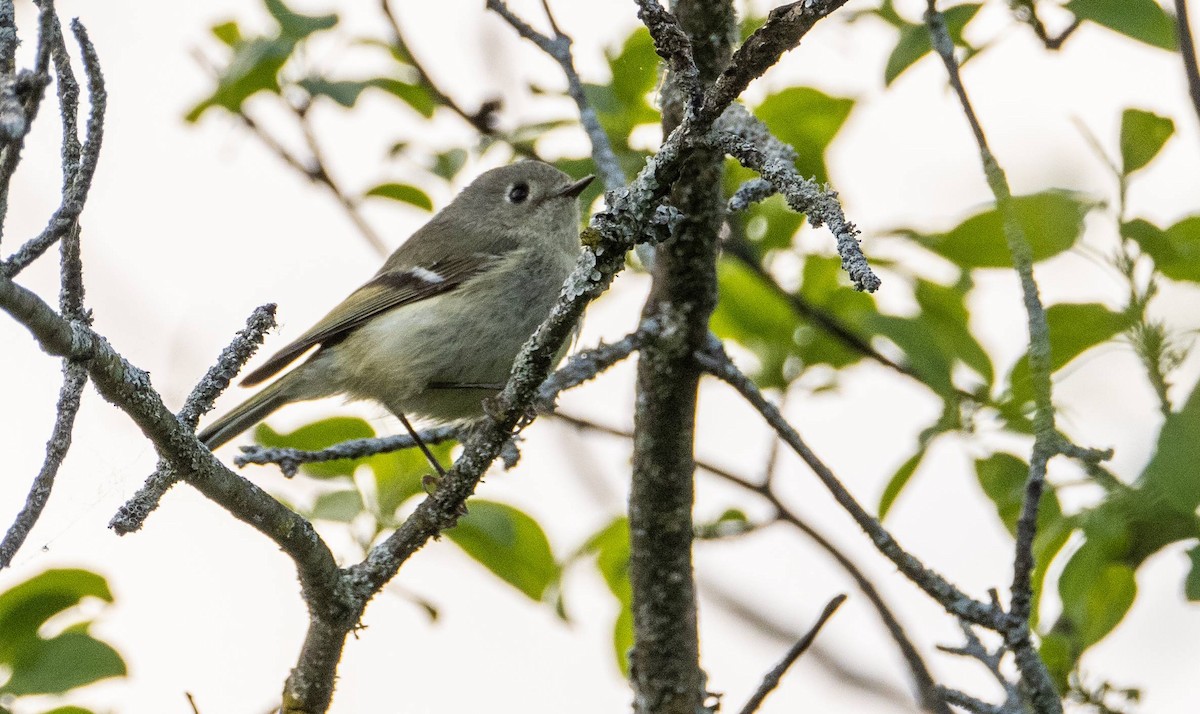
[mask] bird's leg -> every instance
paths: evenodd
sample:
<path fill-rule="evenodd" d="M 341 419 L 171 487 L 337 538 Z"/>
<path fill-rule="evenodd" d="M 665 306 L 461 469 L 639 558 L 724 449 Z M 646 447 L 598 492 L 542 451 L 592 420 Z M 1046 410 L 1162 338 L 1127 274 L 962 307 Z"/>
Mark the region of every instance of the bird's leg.
<path fill-rule="evenodd" d="M 395 412 L 410 436 L 421 450 L 438 475 L 438 479 L 442 478 L 446 476 L 446 472 L 424 441 L 412 426 L 405 416 L 402 412 Z"/>

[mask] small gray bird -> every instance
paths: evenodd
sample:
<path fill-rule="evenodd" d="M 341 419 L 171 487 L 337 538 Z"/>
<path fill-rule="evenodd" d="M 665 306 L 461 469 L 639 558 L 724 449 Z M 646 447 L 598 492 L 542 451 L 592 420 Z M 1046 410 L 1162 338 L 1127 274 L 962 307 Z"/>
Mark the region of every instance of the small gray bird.
<path fill-rule="evenodd" d="M 576 181 L 552 166 L 538 161 L 525 161 L 483 173 L 391 255 L 377 274 L 315 325 L 244 378 L 243 386 L 254 386 L 275 375 L 313 347 L 317 349 L 307 360 L 197 434 L 210 449 L 217 448 L 286 404 L 340 394 L 377 401 L 404 420 L 406 414 L 444 423 L 474 419 L 482 415 L 482 400 L 503 387 L 519 349 L 546 316 L 580 253 L 578 197 L 593 177 Z"/>

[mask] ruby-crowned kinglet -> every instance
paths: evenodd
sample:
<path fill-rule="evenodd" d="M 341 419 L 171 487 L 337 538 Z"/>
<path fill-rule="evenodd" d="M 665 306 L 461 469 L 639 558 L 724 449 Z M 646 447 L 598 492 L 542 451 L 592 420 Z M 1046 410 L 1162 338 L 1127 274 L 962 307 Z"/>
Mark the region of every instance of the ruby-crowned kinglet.
<path fill-rule="evenodd" d="M 344 394 L 351 398 L 376 400 L 398 416 L 413 415 L 447 423 L 482 416 L 482 400 L 501 388 L 522 345 L 545 318 L 579 254 L 577 198 L 593 177 L 575 181 L 554 167 L 538 161 L 526 161 L 483 173 L 388 258 L 377 274 L 310 329 L 244 378 L 242 385 L 251 386 L 270 378 L 311 348 L 318 348 L 306 361 L 197 434 L 210 449 L 220 446 L 288 403 Z"/>

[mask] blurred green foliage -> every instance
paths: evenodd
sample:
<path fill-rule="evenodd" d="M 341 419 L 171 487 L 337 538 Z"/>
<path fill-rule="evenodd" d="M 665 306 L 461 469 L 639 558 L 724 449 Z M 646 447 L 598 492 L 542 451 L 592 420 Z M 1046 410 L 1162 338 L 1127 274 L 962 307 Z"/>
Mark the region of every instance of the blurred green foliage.
<path fill-rule="evenodd" d="M 126 676 L 126 667 L 120 654 L 108 644 L 90 635 L 91 620 L 81 618 L 75 610 L 86 599 L 97 599 L 110 605 L 114 601 L 104 577 L 82 569 L 51 569 L 43 572 L 0 593 L 0 702 L 13 703 L 23 697 L 37 695 L 62 695 L 100 680 Z M 86 710 L 71 705 L 52 710 L 61 714 L 89 714 Z M 46 625 L 53 617 L 55 625 Z"/>

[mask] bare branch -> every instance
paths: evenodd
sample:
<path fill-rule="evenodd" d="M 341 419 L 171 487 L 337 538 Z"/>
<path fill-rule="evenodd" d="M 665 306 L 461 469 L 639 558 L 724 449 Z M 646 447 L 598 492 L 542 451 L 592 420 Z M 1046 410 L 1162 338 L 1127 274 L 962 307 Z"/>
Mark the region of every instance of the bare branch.
<path fill-rule="evenodd" d="M 332 587 L 338 570 L 333 556 L 309 523 L 253 484 L 225 468 L 166 407 L 150 383 L 148 374 L 128 362 L 99 335 L 83 324 L 65 321 L 32 292 L 0 275 L 0 307 L 28 329 L 46 352 L 83 363 L 101 395 L 127 413 L 159 451 L 191 485 L 239 519 L 270 538 L 295 562 L 307 601 L 336 604 L 342 602 Z M 123 511 L 117 518 L 128 515 Z"/>
<path fill-rule="evenodd" d="M 14 6 L 12 0 L 0 0 L 0 76 L 11 76 L 15 71 L 15 55 L 18 39 L 16 30 Z"/>
<path fill-rule="evenodd" d="M 1002 644 L 994 651 L 989 651 L 974 631 L 971 625 L 960 620 L 959 625 L 966 641 L 962 647 L 950 647 L 939 645 L 938 649 L 945 652 L 977 660 L 985 666 L 993 677 L 1001 686 L 1006 696 L 1004 704 L 998 706 L 984 705 L 997 714 L 1025 714 L 1020 687 L 1015 683 L 1009 681 L 1002 671 L 1002 661 L 1008 649 Z M 951 695 L 947 700 L 957 703 Z M 969 706 L 959 704 L 976 712 Z M 942 689 L 943 693 L 951 690 Z"/>
<path fill-rule="evenodd" d="M 1060 49 L 1068 37 L 1072 35 L 1081 24 L 1082 20 L 1078 17 L 1057 36 L 1051 36 L 1037 13 L 1037 8 L 1034 0 L 1011 0 L 1010 5 L 1014 13 L 1019 20 L 1028 24 L 1047 50 L 1056 51 Z"/>
<path fill-rule="evenodd" d="M 587 99 L 582 82 L 575 68 L 571 49 L 572 39 L 560 31 L 547 4 L 543 5 L 556 35 L 552 38 L 540 33 L 513 13 L 502 0 L 488 0 L 487 7 L 498 14 L 523 37 L 529 40 L 558 62 L 568 82 L 568 93 L 578 108 L 581 123 L 589 138 L 592 148 L 592 156 L 606 190 L 614 190 L 624 185 L 626 180 L 607 134 L 601 125 L 595 110 Z"/>
<path fill-rule="evenodd" d="M 46 456 L 41 469 L 32 484 L 24 506 L 0 542 L 0 571 L 12 564 L 12 559 L 23 544 L 47 503 L 59 468 L 66 455 L 71 443 L 75 417 L 78 411 L 82 392 L 87 382 L 87 373 L 80 364 L 65 360 L 63 366 L 64 378 L 57 405 L 55 424 L 46 448 Z"/>
<path fill-rule="evenodd" d="M 838 502 L 870 538 L 878 550 L 886 556 L 912 581 L 949 612 L 969 621 L 993 629 L 1001 629 L 1005 615 L 993 606 L 971 598 L 903 549 L 879 522 L 868 514 L 846 489 L 841 482 L 804 442 L 773 404 L 769 402 L 754 383 L 732 364 L 719 343 L 714 343 L 707 350 L 696 353 L 695 358 L 710 373 L 734 387 L 763 417 L 776 432 L 810 467 Z"/>
<path fill-rule="evenodd" d="M 227 387 L 237 373 L 257 350 L 266 332 L 275 326 L 275 304 L 258 307 L 248 319 L 246 328 L 238 332 L 232 342 L 221 353 L 216 364 L 210 368 L 191 393 L 177 416 L 181 424 L 190 432 L 194 432 L 199 417 L 211 409 L 213 402 Z M 161 458 L 154 472 L 139 490 L 124 504 L 108 525 L 121 535 L 139 530 L 148 516 L 157 508 L 163 496 L 181 477 L 168 459 Z"/>
<path fill-rule="evenodd" d="M 933 47 L 945 65 L 949 79 L 977 143 L 983 170 L 1003 219 L 1004 233 L 1014 268 L 1020 281 L 1027 318 L 1030 344 L 1028 358 L 1035 409 L 1033 420 L 1035 438 L 1021 511 L 1017 524 L 1010 611 L 1002 629 L 1027 686 L 1033 708 L 1039 713 L 1054 714 L 1062 713 L 1062 704 L 1045 663 L 1041 660 L 1030 639 L 1029 624 L 1033 597 L 1031 583 L 1034 566 L 1033 542 L 1036 535 L 1037 517 L 1049 459 L 1064 451 L 1065 438 L 1056 430 L 1051 378 L 1051 344 L 1047 318 L 1033 273 L 1033 253 L 1013 204 L 1011 192 L 1004 172 L 989 148 L 985 135 L 965 90 L 954 53 L 954 46 L 935 0 L 928 0 L 926 19 Z"/>
<path fill-rule="evenodd" d="M 300 108 L 291 107 L 295 113 L 303 136 L 311 155 L 316 171 L 315 177 L 309 176 L 328 189 L 344 212 L 373 250 L 380 256 L 387 256 L 390 252 L 386 244 L 380 236 L 370 225 L 362 214 L 357 200 L 348 195 L 330 174 L 327 163 L 324 158 L 323 150 L 312 128 L 308 118 L 308 105 Z"/>
<path fill-rule="evenodd" d="M 923 659 L 901 624 L 878 590 L 866 575 L 850 557 L 786 505 L 774 491 L 769 480 L 762 484 L 757 484 L 725 470 L 701 461 L 697 464 L 699 468 L 730 483 L 737 485 L 765 499 L 775 509 L 776 517 L 804 534 L 834 559 L 845 572 L 852 578 L 874 608 L 907 664 L 917 690 L 921 705 L 925 710 L 941 714 L 952 714 L 945 704 L 937 695 L 935 683 Z"/>
<path fill-rule="evenodd" d="M 785 656 L 764 678 L 760 685 L 741 710 L 741 714 L 752 714 L 757 711 L 768 695 L 777 687 L 783 676 L 791 666 L 812 644 L 822 628 L 828 620 L 847 598 L 843 593 L 834 597 L 826 606 L 816 622 L 812 627 L 788 652 Z"/>

